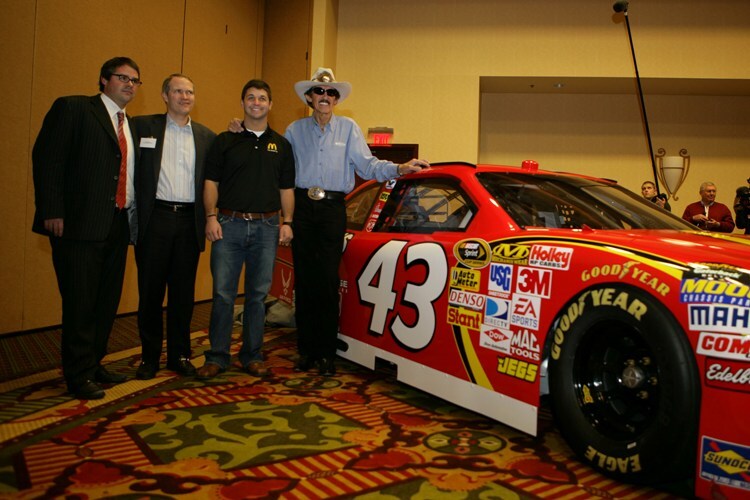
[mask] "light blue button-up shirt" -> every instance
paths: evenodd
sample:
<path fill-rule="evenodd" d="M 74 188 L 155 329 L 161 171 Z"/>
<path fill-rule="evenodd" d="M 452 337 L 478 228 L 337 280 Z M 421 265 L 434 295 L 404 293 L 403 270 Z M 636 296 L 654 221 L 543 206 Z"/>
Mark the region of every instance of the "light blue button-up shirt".
<path fill-rule="evenodd" d="M 381 182 L 398 176 L 398 165 L 392 162 L 375 158 L 371 152 L 358 125 L 350 118 L 333 115 L 323 131 L 312 116 L 295 121 L 286 129 L 285 136 L 292 145 L 296 166 L 296 186 L 305 189 L 317 186 L 329 191 L 350 192 L 355 184 L 355 172 L 364 179 L 376 179 Z"/>

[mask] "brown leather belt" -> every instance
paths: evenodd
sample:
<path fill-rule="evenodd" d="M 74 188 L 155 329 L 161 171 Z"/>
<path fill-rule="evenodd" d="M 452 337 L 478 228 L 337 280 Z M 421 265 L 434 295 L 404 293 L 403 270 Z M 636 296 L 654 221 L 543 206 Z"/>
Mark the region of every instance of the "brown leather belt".
<path fill-rule="evenodd" d="M 250 212 L 244 213 L 221 208 L 217 208 L 218 213 L 229 216 L 235 218 L 239 218 L 245 220 L 261 220 L 270 218 L 278 214 L 278 211 L 260 212 Z"/>

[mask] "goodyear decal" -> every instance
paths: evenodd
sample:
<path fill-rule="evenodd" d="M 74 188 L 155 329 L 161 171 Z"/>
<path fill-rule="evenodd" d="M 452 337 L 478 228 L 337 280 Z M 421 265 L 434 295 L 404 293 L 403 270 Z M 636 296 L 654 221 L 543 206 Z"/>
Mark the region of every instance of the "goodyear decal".
<path fill-rule="evenodd" d="M 747 476 L 750 472 L 750 448 L 739 444 L 718 440 L 704 435 L 701 440 L 700 478 L 716 483 L 746 490 L 750 490 L 750 483 Z"/>
<path fill-rule="evenodd" d="M 737 306 L 711 303 L 712 304 L 689 304 L 689 328 L 692 330 L 706 330 L 714 332 L 744 334 L 750 332 L 750 308 Z"/>
<path fill-rule="evenodd" d="M 638 472 L 641 470 L 640 458 L 639 454 L 623 457 L 619 457 L 609 456 L 603 453 L 591 446 L 588 446 L 584 454 L 586 458 L 592 463 L 598 465 L 599 468 L 612 472 L 617 472 L 623 474 Z"/>
<path fill-rule="evenodd" d="M 501 243 L 492 249 L 492 262 L 500 263 L 519 264 L 528 265 L 528 257 L 531 249 L 525 245 L 520 245 L 505 243 Z"/>
<path fill-rule="evenodd" d="M 477 270 L 452 267 L 451 272 L 450 287 L 469 291 L 478 292 L 480 286 L 481 272 Z"/>
<path fill-rule="evenodd" d="M 454 254 L 459 262 L 470 268 L 478 269 L 486 267 L 490 263 L 491 253 L 489 245 L 485 240 L 479 239 L 467 239 L 457 242 L 454 246 Z"/>
<path fill-rule="evenodd" d="M 750 362 L 750 335 L 731 335 L 709 332 L 702 332 L 699 337 L 698 344 L 696 350 L 697 354 L 719 358 Z"/>
<path fill-rule="evenodd" d="M 701 278 L 688 278 L 682 280 L 680 292 L 680 301 L 684 303 L 715 303 L 728 304 L 746 307 L 750 307 L 750 286 L 741 282 L 731 281 L 723 281 Z"/>
<path fill-rule="evenodd" d="M 584 282 L 601 277 L 619 281 L 626 279 L 631 279 L 641 283 L 649 287 L 662 296 L 666 296 L 670 290 L 670 286 L 664 283 L 658 278 L 654 276 L 648 271 L 638 266 L 638 262 L 634 261 L 629 261 L 622 264 L 606 264 L 581 271 L 581 281 Z"/>

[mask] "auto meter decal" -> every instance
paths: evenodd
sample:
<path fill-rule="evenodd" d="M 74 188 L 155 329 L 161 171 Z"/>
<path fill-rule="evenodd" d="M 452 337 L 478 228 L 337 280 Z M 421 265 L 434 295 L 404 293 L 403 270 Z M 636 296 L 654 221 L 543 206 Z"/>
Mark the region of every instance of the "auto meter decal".
<path fill-rule="evenodd" d="M 486 267 L 489 263 L 491 257 L 489 244 L 485 240 L 479 239 L 465 239 L 456 243 L 454 247 L 454 255 L 459 262 L 470 268 L 479 269 Z"/>
<path fill-rule="evenodd" d="M 700 469 L 700 477 L 710 481 L 750 491 L 750 448 L 742 445 L 712 438 L 704 435 L 701 440 Z"/>
<path fill-rule="evenodd" d="M 478 292 L 480 287 L 481 272 L 473 269 L 465 269 L 456 267 L 452 267 L 451 270 L 450 283 L 450 287 L 469 291 Z"/>

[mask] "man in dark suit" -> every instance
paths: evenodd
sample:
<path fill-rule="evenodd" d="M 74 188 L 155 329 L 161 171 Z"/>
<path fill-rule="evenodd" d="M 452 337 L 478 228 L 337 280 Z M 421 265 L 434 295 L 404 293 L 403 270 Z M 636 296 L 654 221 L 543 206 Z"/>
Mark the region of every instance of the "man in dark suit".
<path fill-rule="evenodd" d="M 105 62 L 100 70 L 99 83 L 100 94 L 95 96 L 70 96 L 57 99 L 46 116 L 32 152 L 36 210 L 32 231 L 49 236 L 52 249 L 52 257 L 62 301 L 62 368 L 69 392 L 79 399 L 100 399 L 106 395 L 100 384 L 120 383 L 127 379 L 124 375 L 108 371 L 101 363 L 107 351 L 107 345 L 121 295 L 129 240 L 128 210 L 133 204 L 133 174 L 138 151 L 131 135 L 125 108 L 134 97 L 141 83 L 139 69 L 136 63 L 127 57 L 116 57 Z"/>
<path fill-rule="evenodd" d="M 136 177 L 136 193 L 138 221 L 138 234 L 135 252 L 138 269 L 139 300 L 138 323 L 142 346 L 141 364 L 136 372 L 136 377 L 143 380 L 152 379 L 159 369 L 163 338 L 162 305 L 168 288 L 167 319 L 167 368 L 185 376 L 195 375 L 195 367 L 191 364 L 190 328 L 194 302 L 194 289 L 199 256 L 205 247 L 205 211 L 202 201 L 204 181 L 203 167 L 206 154 L 215 136 L 214 132 L 189 118 L 195 102 L 194 85 L 190 78 L 181 74 L 172 74 L 164 80 L 161 94 L 167 108 L 167 113 L 133 118 L 141 154 Z"/>

